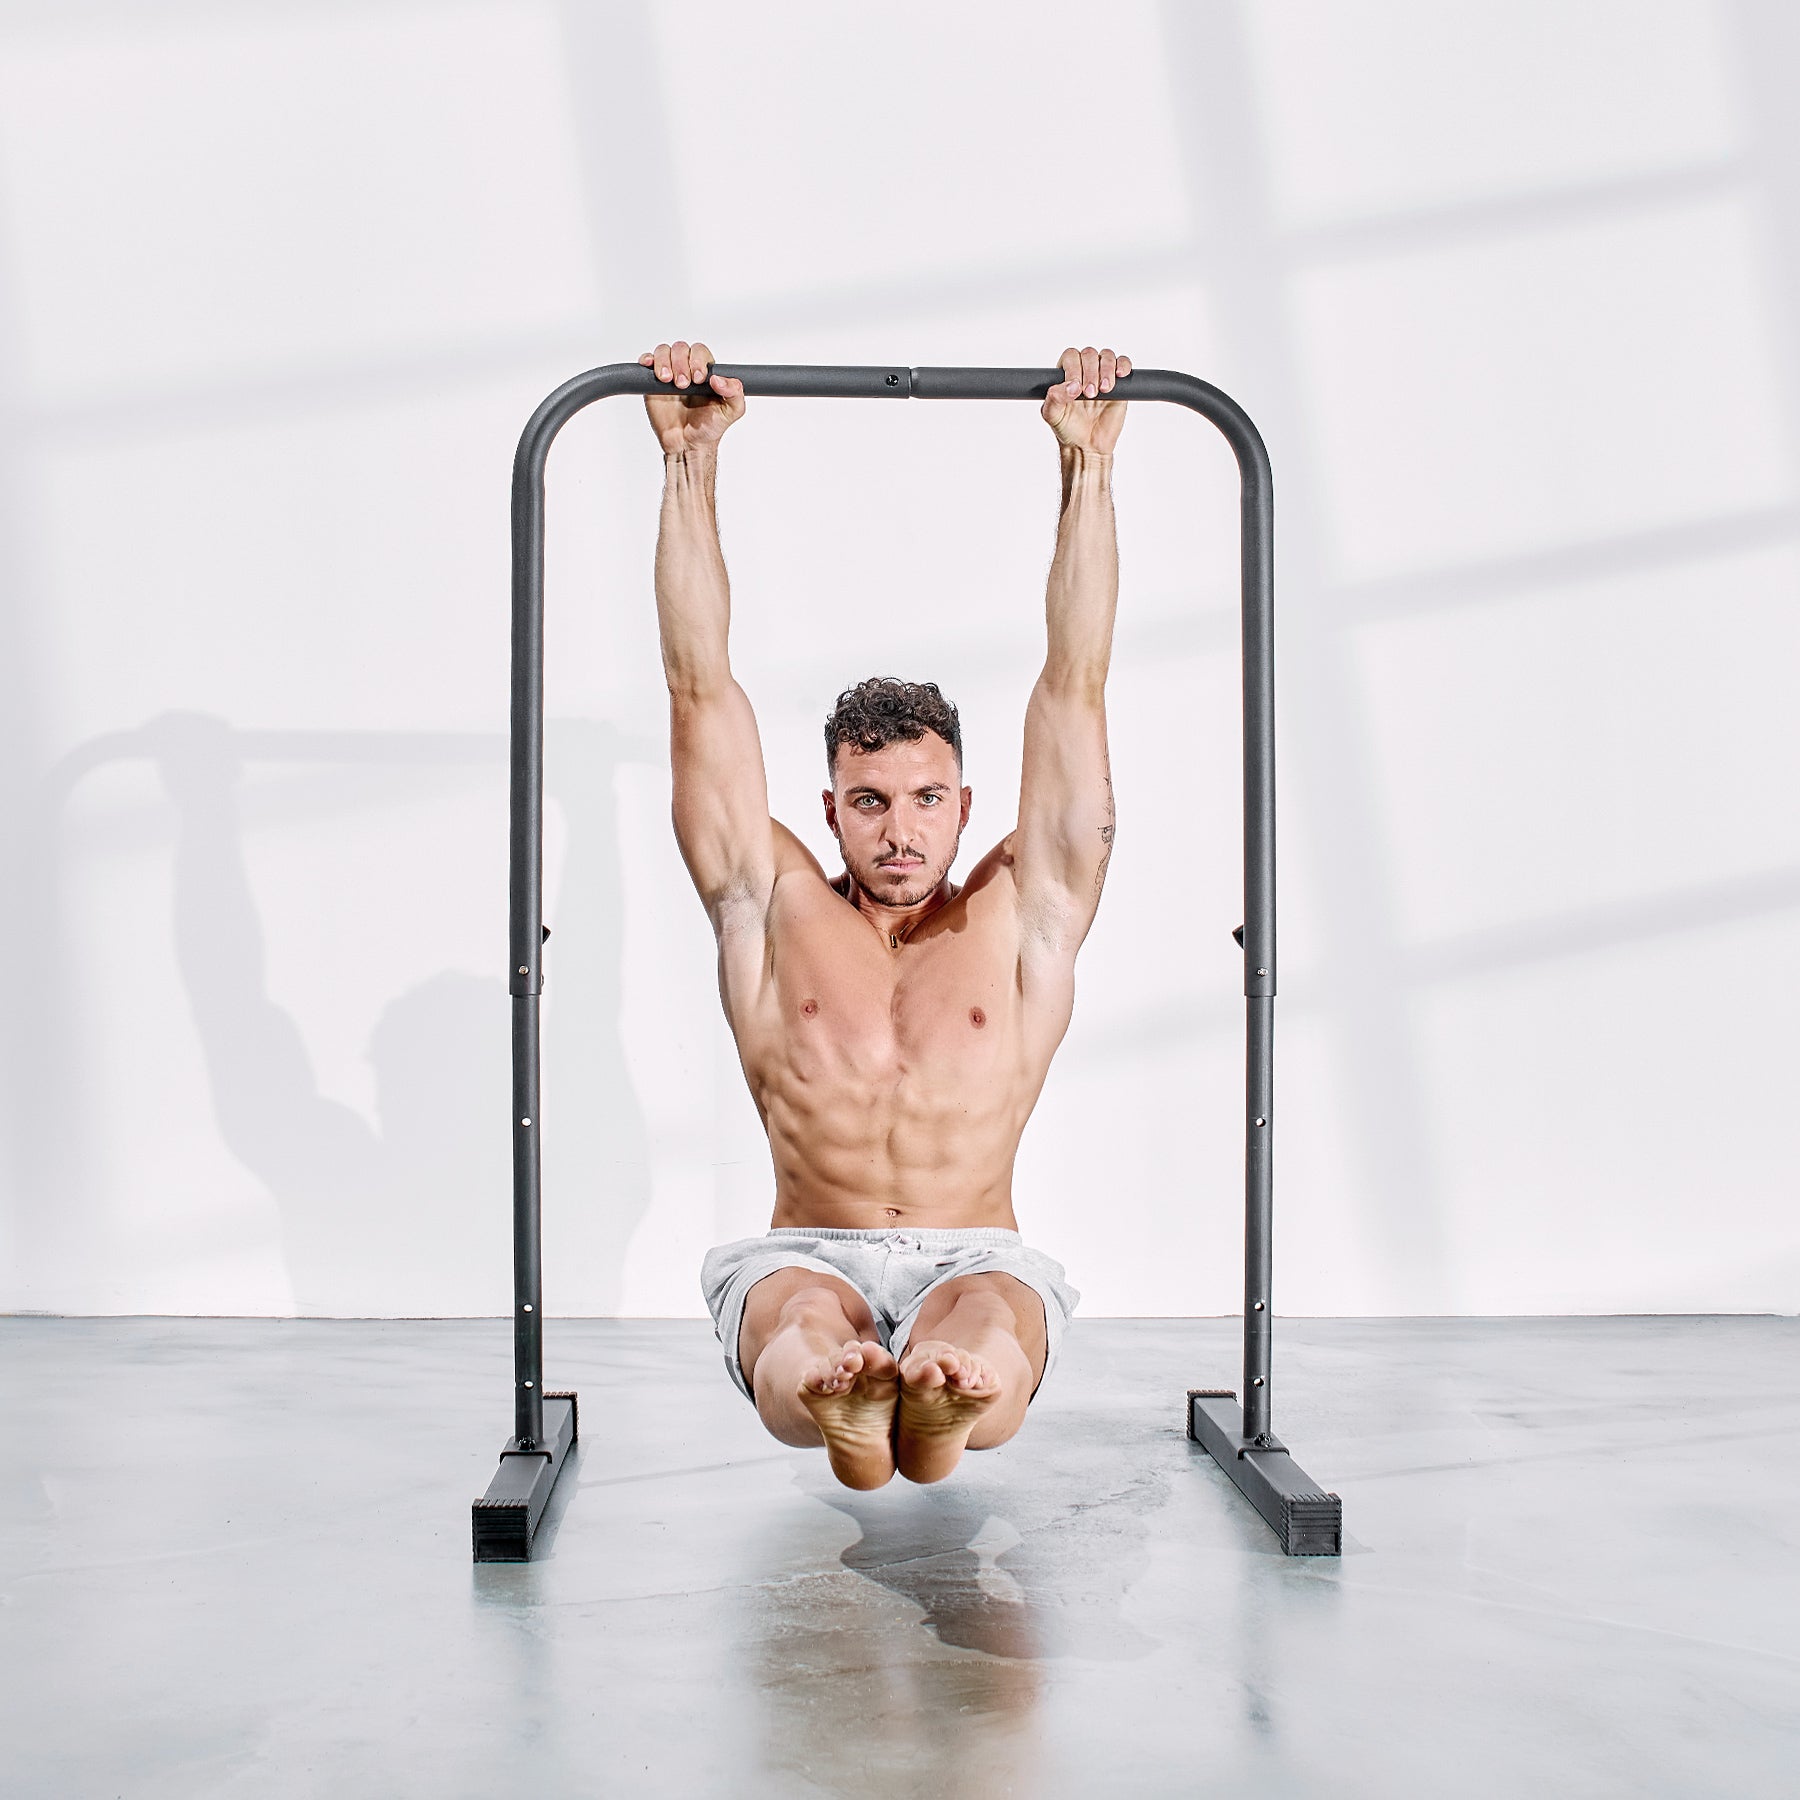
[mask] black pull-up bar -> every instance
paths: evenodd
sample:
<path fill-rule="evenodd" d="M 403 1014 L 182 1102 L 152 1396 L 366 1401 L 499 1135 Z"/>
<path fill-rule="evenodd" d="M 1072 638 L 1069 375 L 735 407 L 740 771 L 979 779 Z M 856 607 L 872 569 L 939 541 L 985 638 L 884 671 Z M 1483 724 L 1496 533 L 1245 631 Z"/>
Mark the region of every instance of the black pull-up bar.
<path fill-rule="evenodd" d="M 1247 1012 L 1245 1277 L 1243 1405 L 1227 1390 L 1192 1390 L 1186 1427 L 1276 1530 L 1289 1554 L 1337 1554 L 1342 1533 L 1339 1500 L 1307 1479 L 1270 1430 L 1273 1001 L 1276 994 L 1272 479 L 1265 445 L 1245 410 L 1218 388 L 1180 371 L 1137 369 L 1115 381 L 1108 400 L 1181 403 L 1212 421 L 1232 447 L 1240 470 L 1245 919 L 1234 935 L 1243 947 Z M 542 987 L 544 469 L 551 443 L 573 414 L 610 395 L 711 394 L 707 382 L 680 389 L 635 361 L 596 368 L 571 379 L 548 396 L 528 421 L 516 450 L 512 481 L 512 623 L 510 989 L 513 996 L 515 1429 L 487 1495 L 473 1505 L 475 1560 L 524 1560 L 577 1427 L 575 1395 L 543 1393 L 542 1337 L 539 995 Z M 711 373 L 742 382 L 746 397 L 1041 401 L 1068 377 L 1059 369 L 714 364 Z"/>

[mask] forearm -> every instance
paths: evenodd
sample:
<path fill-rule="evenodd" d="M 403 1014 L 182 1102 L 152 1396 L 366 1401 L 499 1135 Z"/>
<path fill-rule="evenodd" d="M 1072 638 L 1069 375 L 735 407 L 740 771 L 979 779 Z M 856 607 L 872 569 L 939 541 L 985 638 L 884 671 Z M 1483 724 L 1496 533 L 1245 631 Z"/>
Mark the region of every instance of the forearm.
<path fill-rule="evenodd" d="M 655 562 L 655 585 L 665 677 L 672 692 L 702 693 L 718 689 L 731 679 L 728 654 L 729 584 L 718 533 L 715 495 L 717 448 L 665 453 L 665 484 Z"/>
<path fill-rule="evenodd" d="M 1046 588 L 1047 653 L 1043 679 L 1052 685 L 1102 693 L 1110 659 L 1119 582 L 1116 527 L 1110 483 L 1112 455 L 1065 446 L 1061 448 L 1062 504 L 1056 547 Z"/>

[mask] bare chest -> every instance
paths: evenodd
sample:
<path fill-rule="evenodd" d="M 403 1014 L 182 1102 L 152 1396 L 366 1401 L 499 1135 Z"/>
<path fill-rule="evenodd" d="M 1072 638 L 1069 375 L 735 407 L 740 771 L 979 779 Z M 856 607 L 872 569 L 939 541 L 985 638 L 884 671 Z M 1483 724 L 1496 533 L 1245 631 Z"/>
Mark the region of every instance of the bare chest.
<path fill-rule="evenodd" d="M 826 904 L 810 903 L 771 921 L 770 966 L 752 1031 L 738 1031 L 748 1073 L 753 1059 L 803 1082 L 830 1082 L 834 1077 L 879 1088 L 903 1080 L 936 1088 L 984 1084 L 1018 1059 L 1022 1027 L 1016 928 L 999 907 L 971 909 L 954 902 L 904 942 L 877 930 L 860 914 L 827 892 Z"/>

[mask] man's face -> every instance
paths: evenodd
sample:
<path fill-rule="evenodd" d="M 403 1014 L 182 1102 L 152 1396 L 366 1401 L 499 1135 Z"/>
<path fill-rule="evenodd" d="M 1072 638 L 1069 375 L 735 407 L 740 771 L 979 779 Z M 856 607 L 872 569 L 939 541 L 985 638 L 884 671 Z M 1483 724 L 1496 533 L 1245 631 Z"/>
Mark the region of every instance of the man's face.
<path fill-rule="evenodd" d="M 839 840 L 846 865 L 856 882 L 877 902 L 901 908 L 913 905 L 930 895 L 948 873 L 970 812 L 971 790 L 961 785 L 956 756 L 947 741 L 929 730 L 917 742 L 897 742 L 870 753 L 841 745 L 837 751 L 833 787 L 823 792 L 826 821 Z"/>

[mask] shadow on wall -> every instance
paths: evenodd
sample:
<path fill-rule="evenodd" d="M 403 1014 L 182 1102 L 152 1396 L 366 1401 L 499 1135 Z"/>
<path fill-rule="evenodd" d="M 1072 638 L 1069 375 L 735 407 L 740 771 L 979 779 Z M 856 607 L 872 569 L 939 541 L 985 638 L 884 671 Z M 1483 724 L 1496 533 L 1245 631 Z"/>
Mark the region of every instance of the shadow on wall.
<path fill-rule="evenodd" d="M 269 1190 L 279 1211 L 285 1257 L 298 1312 L 367 1315 L 501 1310 L 506 1286 L 465 1254 L 447 1260 L 440 1249 L 480 1230 L 477 1221 L 508 1192 L 509 1142 L 502 1112 L 508 1079 L 501 1005 L 490 982 L 446 971 L 390 1002 L 371 1036 L 380 1128 L 321 1092 L 298 1025 L 267 993 L 262 930 L 248 881 L 237 789 L 245 765 L 236 735 L 223 721 L 197 715 L 167 715 L 140 733 L 142 750 L 154 758 L 178 817 L 173 867 L 175 950 L 203 1050 L 220 1130 L 229 1149 Z"/>
<path fill-rule="evenodd" d="M 322 1092 L 298 1024 L 267 992 L 263 930 L 248 877 L 238 787 L 249 760 L 505 764 L 504 742 L 410 734 L 241 733 L 214 716 L 172 713 L 77 753 L 60 771 L 62 792 L 97 761 L 139 757 L 155 763 L 177 817 L 172 871 L 175 954 L 196 1024 L 222 1140 L 274 1199 L 296 1311 L 302 1315 L 417 1316 L 505 1313 L 510 1305 L 510 1000 L 501 982 L 447 969 L 398 994 L 384 1009 L 370 1037 L 378 1123 Z M 571 919 L 603 921 L 602 928 L 559 938 L 558 977 L 579 993 L 545 1059 L 566 1091 L 607 1096 L 605 1106 L 567 1107 L 557 1123 L 557 1165 L 580 1177 L 607 1150 L 604 1179 L 555 1209 L 556 1249 L 585 1276 L 581 1298 L 596 1311 L 616 1305 L 623 1252 L 650 1199 L 645 1128 L 624 1064 L 618 1021 L 621 901 L 613 785 L 618 735 L 606 727 L 577 723 L 572 753 L 559 759 L 578 787 L 565 801 L 570 839 L 561 896 Z"/>

